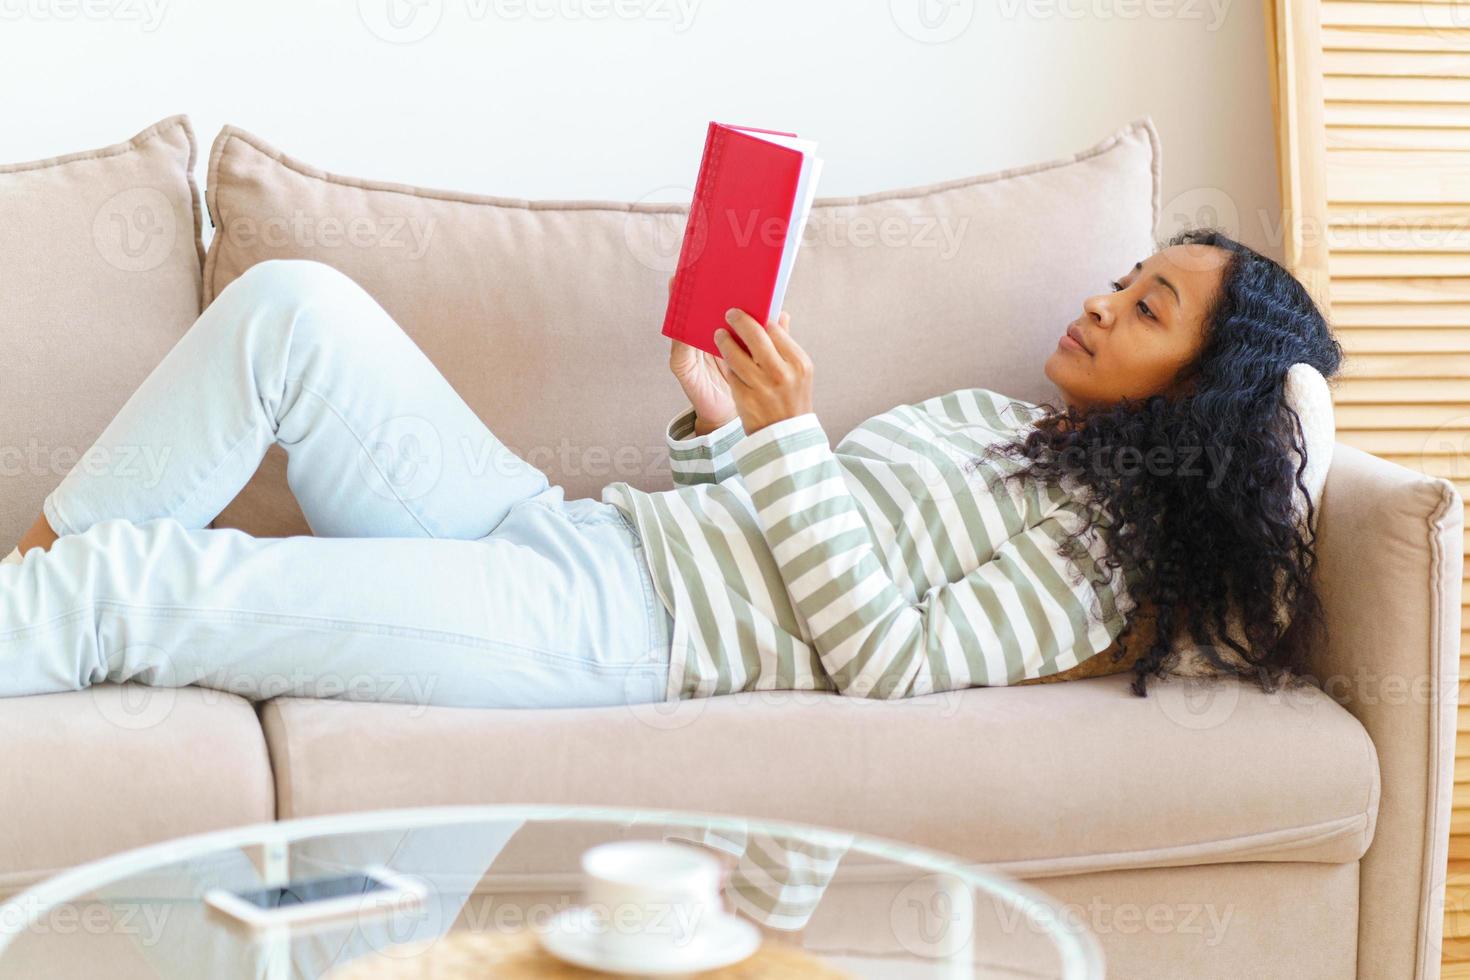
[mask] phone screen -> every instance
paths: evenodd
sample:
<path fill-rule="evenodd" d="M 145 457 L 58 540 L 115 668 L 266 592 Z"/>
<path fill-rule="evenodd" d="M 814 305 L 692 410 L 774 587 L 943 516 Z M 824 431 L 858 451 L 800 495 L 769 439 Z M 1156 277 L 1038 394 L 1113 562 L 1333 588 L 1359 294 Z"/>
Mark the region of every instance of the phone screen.
<path fill-rule="evenodd" d="M 387 890 L 387 885 L 375 878 L 363 873 L 338 877 L 317 879 L 289 883 L 283 886 L 235 893 L 240 899 L 260 909 L 274 909 L 356 895 L 365 895 Z"/>

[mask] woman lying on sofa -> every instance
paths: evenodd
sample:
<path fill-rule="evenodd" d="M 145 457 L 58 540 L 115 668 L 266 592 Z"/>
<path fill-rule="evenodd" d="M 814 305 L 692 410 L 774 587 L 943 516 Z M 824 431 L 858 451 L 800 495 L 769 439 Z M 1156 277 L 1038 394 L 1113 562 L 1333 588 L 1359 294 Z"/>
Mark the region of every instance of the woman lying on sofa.
<path fill-rule="evenodd" d="M 1179 645 L 1195 640 L 1215 666 L 1250 676 L 1269 690 L 1297 665 L 1306 629 L 1318 622 L 1302 425 L 1282 394 L 1294 364 L 1334 375 L 1342 352 L 1306 291 L 1279 265 L 1215 231 L 1185 232 L 1084 303 L 1044 364 L 1060 404 L 1036 405 L 975 388 L 892 409 L 861 424 L 832 448 L 812 406 L 812 366 L 782 316 L 768 328 L 732 310 L 716 358 L 676 343 L 669 361 L 692 406 L 667 431 L 675 488 L 650 494 L 616 482 L 597 499 L 574 499 L 500 444 L 381 307 L 348 277 L 316 262 L 273 261 L 254 266 L 222 292 L 125 405 L 89 453 L 45 500 L 42 515 L 0 570 L 0 696 L 65 691 L 104 681 L 208 686 L 258 698 L 288 695 L 489 707 L 591 706 L 701 697 L 751 689 L 813 689 L 881 699 L 1071 675 L 1091 665 L 1133 670 L 1135 692 L 1176 665 Z M 247 482 L 272 442 L 289 452 L 288 482 L 316 536 L 265 539 L 207 526 Z M 146 446 L 167 462 L 155 475 L 86 465 Z"/>

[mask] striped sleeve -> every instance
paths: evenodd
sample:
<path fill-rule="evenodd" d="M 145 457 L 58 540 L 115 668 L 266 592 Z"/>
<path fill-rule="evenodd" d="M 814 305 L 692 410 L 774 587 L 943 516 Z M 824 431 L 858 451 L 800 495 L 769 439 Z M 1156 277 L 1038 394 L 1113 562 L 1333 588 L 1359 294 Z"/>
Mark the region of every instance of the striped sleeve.
<path fill-rule="evenodd" d="M 668 425 L 666 435 L 673 481 L 678 487 L 706 483 L 719 483 L 737 471 L 729 452 L 744 435 L 742 424 L 738 416 L 712 432 L 702 435 L 694 435 L 696 414 L 692 407 L 677 415 Z"/>
<path fill-rule="evenodd" d="M 788 836 L 744 831 L 717 831 L 707 828 L 690 827 L 666 834 L 667 838 L 692 842 L 723 853 L 733 862 L 726 887 L 726 897 L 734 909 L 768 928 L 794 932 L 806 927 L 821 901 L 851 843 L 851 835 L 833 835 L 834 840 L 821 842 Z"/>
<path fill-rule="evenodd" d="M 897 698 L 975 686 L 998 686 L 1062 671 L 1108 648 L 1124 626 L 1122 578 L 1093 555 L 1096 534 L 1066 560 L 1057 551 L 1068 538 L 1070 514 L 1062 509 L 997 546 L 989 559 L 956 581 L 931 588 L 912 603 L 884 570 L 841 468 L 815 415 L 807 413 L 769 425 L 739 441 L 732 453 L 792 603 L 807 624 L 820 660 L 841 694 L 877 698 Z"/>

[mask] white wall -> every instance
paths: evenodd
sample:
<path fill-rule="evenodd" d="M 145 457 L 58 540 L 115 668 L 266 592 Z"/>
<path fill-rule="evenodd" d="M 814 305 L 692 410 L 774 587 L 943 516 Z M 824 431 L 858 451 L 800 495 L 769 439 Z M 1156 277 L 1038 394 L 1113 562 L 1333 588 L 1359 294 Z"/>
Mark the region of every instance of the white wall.
<path fill-rule="evenodd" d="M 1088 145 L 1129 119 L 1151 114 L 1162 136 L 1168 222 L 1212 220 L 1279 258 L 1278 199 L 1261 0 L 593 0 L 0 0 L 0 161 L 21 161 L 116 142 L 166 115 L 187 111 L 206 150 L 221 124 L 230 122 L 319 167 L 351 175 L 508 196 L 625 199 L 687 197 L 708 118 L 794 130 L 820 141 L 826 164 L 821 193 L 851 194 L 962 176 L 1066 154 Z"/>

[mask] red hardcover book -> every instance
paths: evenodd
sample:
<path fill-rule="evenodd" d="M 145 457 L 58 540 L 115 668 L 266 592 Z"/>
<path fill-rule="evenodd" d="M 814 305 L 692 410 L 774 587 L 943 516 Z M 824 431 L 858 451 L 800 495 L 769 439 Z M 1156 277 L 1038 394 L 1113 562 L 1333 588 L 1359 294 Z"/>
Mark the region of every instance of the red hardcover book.
<path fill-rule="evenodd" d="M 717 328 L 726 327 L 725 314 L 729 308 L 741 308 L 764 325 L 779 313 L 822 165 L 813 144 L 792 134 L 710 122 L 709 128 L 662 331 L 664 335 L 720 356 L 712 338 Z"/>

